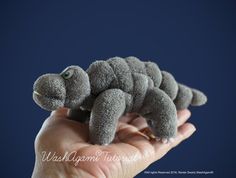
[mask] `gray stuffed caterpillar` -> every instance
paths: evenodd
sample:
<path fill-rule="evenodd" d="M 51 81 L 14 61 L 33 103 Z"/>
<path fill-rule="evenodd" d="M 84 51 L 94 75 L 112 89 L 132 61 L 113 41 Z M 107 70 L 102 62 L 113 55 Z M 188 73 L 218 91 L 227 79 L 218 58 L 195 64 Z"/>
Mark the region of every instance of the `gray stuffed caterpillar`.
<path fill-rule="evenodd" d="M 144 117 L 147 121 L 148 125 L 155 136 L 164 140 L 174 137 L 177 131 L 177 110 L 184 109 L 190 105 L 195 106 L 199 106 L 205 104 L 207 100 L 206 96 L 202 92 L 177 83 L 174 78 L 170 73 L 164 71 L 160 71 L 159 67 L 153 62 L 143 62 L 135 57 L 119 58 L 121 57 L 114 57 L 104 61 L 96 61 L 90 65 L 86 72 L 78 66 L 69 66 L 60 74 L 46 74 L 41 76 L 35 81 L 33 89 L 33 99 L 41 108 L 51 111 L 61 107 L 65 107 L 70 109 L 69 113 L 69 117 L 73 119 L 89 119 L 89 123 L 90 141 L 95 144 L 105 145 L 111 143 L 115 135 L 118 119 L 127 112 L 135 112 Z"/>

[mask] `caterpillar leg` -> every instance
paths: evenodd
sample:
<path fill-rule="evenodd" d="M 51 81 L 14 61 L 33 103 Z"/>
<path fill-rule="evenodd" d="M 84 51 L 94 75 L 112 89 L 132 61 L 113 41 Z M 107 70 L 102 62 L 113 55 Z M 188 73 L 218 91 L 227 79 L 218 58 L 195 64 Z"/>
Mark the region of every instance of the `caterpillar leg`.
<path fill-rule="evenodd" d="M 146 118 L 148 125 L 155 136 L 162 139 L 163 140 L 168 140 L 173 137 L 174 137 L 177 131 L 177 113 L 176 108 L 172 100 L 171 99 L 165 92 L 158 88 L 154 88 L 148 91 L 144 101 L 143 107 L 141 109 L 140 114 L 145 118 Z"/>
<path fill-rule="evenodd" d="M 90 111 L 85 110 L 81 110 L 80 108 L 76 109 L 69 109 L 68 113 L 67 114 L 69 119 L 83 123 L 89 120 L 90 116 Z"/>
<path fill-rule="evenodd" d="M 109 89 L 100 94 L 96 99 L 93 106 L 91 113 L 90 121 L 89 123 L 90 141 L 94 144 L 105 145 L 110 143 L 113 139 L 114 138 L 117 126 L 118 119 L 122 116 L 125 110 L 126 106 L 126 102 L 125 94 L 122 90 L 118 89 Z"/>

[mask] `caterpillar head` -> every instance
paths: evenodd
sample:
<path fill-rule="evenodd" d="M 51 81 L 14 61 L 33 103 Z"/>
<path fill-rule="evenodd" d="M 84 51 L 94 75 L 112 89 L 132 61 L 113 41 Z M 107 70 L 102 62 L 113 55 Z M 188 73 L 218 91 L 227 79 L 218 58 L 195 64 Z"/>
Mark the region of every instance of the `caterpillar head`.
<path fill-rule="evenodd" d="M 60 107 L 74 108 L 78 108 L 82 103 L 86 97 L 90 95 L 90 87 L 89 78 L 87 74 L 84 70 L 77 66 L 69 66 L 59 74 L 45 74 L 39 77 L 35 82 L 33 88 L 33 98 L 36 103 L 42 108 L 50 111 L 55 110 Z"/>

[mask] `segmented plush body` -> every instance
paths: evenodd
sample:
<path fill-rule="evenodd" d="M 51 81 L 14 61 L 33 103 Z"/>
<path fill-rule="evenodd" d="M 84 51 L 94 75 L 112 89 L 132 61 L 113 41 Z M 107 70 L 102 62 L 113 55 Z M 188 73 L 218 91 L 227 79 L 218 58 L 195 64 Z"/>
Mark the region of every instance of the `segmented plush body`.
<path fill-rule="evenodd" d="M 118 57 L 114 57 L 105 61 L 97 61 L 90 65 L 89 69 L 87 71 L 90 79 L 91 89 L 92 94 L 97 95 L 102 92 L 108 89 L 113 88 L 118 88 L 128 94 L 132 97 L 132 106 L 130 106 L 129 111 L 137 111 L 142 107 L 142 103 L 145 97 L 148 90 L 154 87 L 157 87 L 163 90 L 173 101 L 177 95 L 178 85 L 173 76 L 167 72 L 163 72 L 159 69 L 158 65 L 153 62 L 143 62 L 138 59 L 139 58 L 133 57 L 122 58 Z M 168 75 L 168 81 L 163 77 L 163 73 L 166 77 Z M 168 92 L 169 88 L 171 88 L 172 92 Z M 170 84 L 172 86 L 165 86 Z M 92 75 L 96 74 L 96 76 Z"/>

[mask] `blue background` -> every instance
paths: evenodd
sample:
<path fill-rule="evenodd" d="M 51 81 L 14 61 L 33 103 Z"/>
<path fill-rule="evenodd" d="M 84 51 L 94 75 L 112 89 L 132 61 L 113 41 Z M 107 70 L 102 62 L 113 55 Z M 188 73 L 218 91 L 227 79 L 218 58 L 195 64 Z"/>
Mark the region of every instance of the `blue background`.
<path fill-rule="evenodd" d="M 49 113 L 39 108 L 32 100 L 32 86 L 34 81 L 39 75 L 49 72 L 59 72 L 68 65 L 75 64 L 79 65 L 85 69 L 96 59 L 104 59 L 114 56 L 124 56 L 134 55 L 144 60 L 150 59 L 158 63 L 161 68 L 173 73 L 177 80 L 191 86 L 201 89 L 208 95 L 209 101 L 204 107 L 196 108 L 191 108 L 192 114 L 191 121 L 197 126 L 197 132 L 188 140 L 170 152 L 163 158 L 145 170 L 149 171 L 188 170 L 192 171 L 199 170 L 214 171 L 213 177 L 234 177 L 235 165 L 235 137 L 236 111 L 234 102 L 236 89 L 235 84 L 236 36 L 236 2 L 227 0 L 217 1 L 198 0 L 160 1 L 154 0 L 98 1 L 32 1 L 0 1 L 0 57 L 1 65 L 0 76 L 1 103 L 0 146 L 1 177 L 11 178 L 16 177 L 30 177 L 34 164 L 34 139 L 44 120 Z M 148 175 L 141 172 L 138 177 L 163 177 L 160 175 Z"/>

